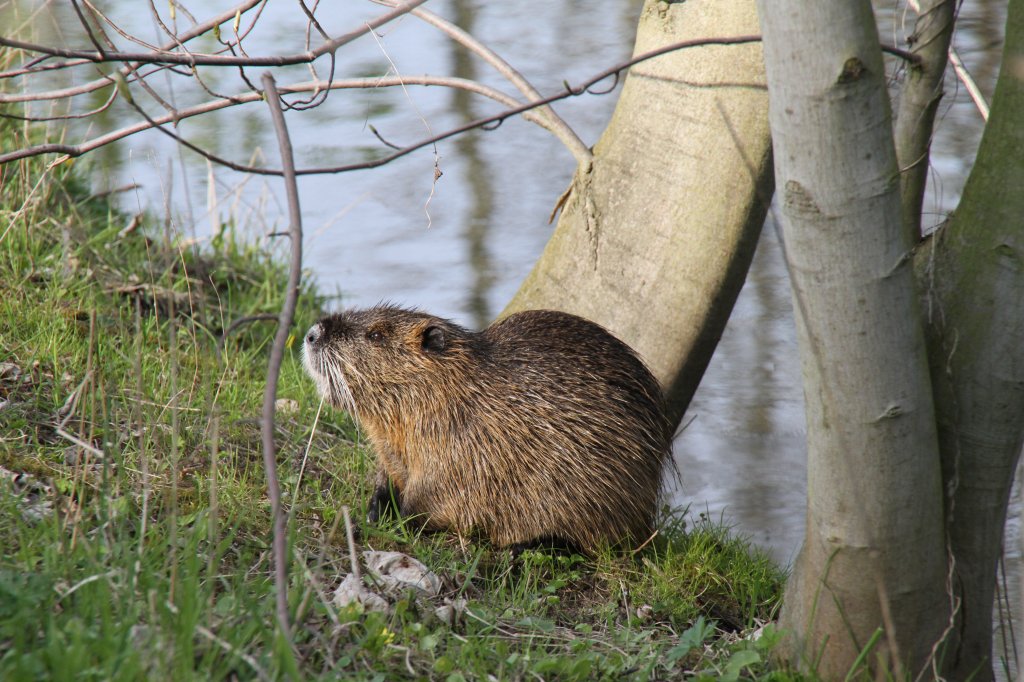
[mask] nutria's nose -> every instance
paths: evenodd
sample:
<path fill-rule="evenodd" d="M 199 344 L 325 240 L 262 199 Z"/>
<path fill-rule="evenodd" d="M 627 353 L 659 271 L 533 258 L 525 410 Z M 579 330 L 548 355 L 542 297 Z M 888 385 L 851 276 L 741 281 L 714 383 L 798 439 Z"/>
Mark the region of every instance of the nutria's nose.
<path fill-rule="evenodd" d="M 309 330 L 306 335 L 305 339 L 305 343 L 309 345 L 313 345 L 319 339 L 322 334 L 322 329 L 320 323 L 315 323 Z"/>

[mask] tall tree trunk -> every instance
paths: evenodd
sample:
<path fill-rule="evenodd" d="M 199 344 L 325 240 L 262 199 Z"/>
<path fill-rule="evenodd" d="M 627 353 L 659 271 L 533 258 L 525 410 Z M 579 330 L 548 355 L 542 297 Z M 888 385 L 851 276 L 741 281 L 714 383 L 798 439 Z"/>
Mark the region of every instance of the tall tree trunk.
<path fill-rule="evenodd" d="M 948 535 L 955 563 L 960 643 L 944 656 L 948 679 L 992 679 L 992 612 L 997 562 L 1000 555 L 1009 494 L 1024 435 L 1024 216 L 1024 0 L 1010 0 L 1003 58 L 989 120 L 959 206 L 949 223 L 916 253 L 927 315 L 931 366 L 947 500 Z"/>
<path fill-rule="evenodd" d="M 711 357 L 745 277 L 772 193 L 766 94 L 760 45 L 708 46 L 678 51 L 632 68 L 610 124 L 595 148 L 592 165 L 578 169 L 556 230 L 537 264 L 503 314 L 530 308 L 555 308 L 582 315 L 607 327 L 639 352 L 666 389 L 674 419 L 682 416 Z M 635 52 L 640 53 L 677 41 L 758 33 L 753 1 L 692 0 L 681 4 L 647 0 L 639 23 Z"/>
<path fill-rule="evenodd" d="M 771 105 L 770 118 L 775 150 L 776 183 L 780 187 L 783 237 L 794 296 L 807 407 L 808 451 L 808 501 L 806 538 L 787 589 L 782 619 L 793 638 L 794 653 L 826 679 L 840 679 L 853 669 L 864 647 L 876 647 L 862 660 L 867 667 L 915 674 L 926 664 L 943 631 L 945 553 L 942 529 L 942 495 L 933 403 L 924 340 L 909 253 L 912 246 L 901 226 L 899 183 L 883 64 L 872 8 L 867 0 L 810 4 L 797 0 L 759 1 Z"/>

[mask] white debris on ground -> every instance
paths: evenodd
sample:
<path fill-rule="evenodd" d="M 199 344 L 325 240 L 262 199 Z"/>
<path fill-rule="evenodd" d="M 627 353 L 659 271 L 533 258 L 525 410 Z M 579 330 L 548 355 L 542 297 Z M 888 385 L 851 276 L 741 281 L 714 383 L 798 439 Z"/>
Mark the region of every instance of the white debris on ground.
<path fill-rule="evenodd" d="M 36 522 L 52 514 L 54 509 L 53 502 L 55 495 L 54 489 L 49 485 L 38 479 L 28 474 L 15 472 L 0 466 L 0 492 L 8 488 L 19 500 L 19 508 L 24 519 L 30 522 Z"/>
<path fill-rule="evenodd" d="M 400 596 L 411 588 L 418 590 L 431 597 L 438 596 L 442 586 L 441 579 L 421 562 L 401 552 L 364 551 L 362 557 L 368 571 L 376 583 L 389 595 Z"/>
<path fill-rule="evenodd" d="M 361 604 L 366 611 L 379 611 L 386 612 L 390 610 L 390 602 L 366 587 L 355 573 L 349 573 L 334 592 L 333 605 L 337 608 L 343 608 L 353 603 Z"/>
<path fill-rule="evenodd" d="M 288 399 L 277 399 L 275 402 L 275 410 L 283 414 L 296 414 L 299 409 L 299 405 L 296 400 Z"/>
<path fill-rule="evenodd" d="M 419 561 L 401 552 L 366 551 L 361 554 L 367 573 L 364 581 L 354 573 L 347 574 L 334 593 L 333 602 L 335 607 L 340 608 L 359 602 L 367 611 L 389 611 L 395 602 L 412 593 L 420 600 L 428 602 L 437 618 L 451 627 L 460 622 L 466 607 L 466 600 L 445 598 L 441 602 L 437 601 L 443 586 L 441 578 Z"/>

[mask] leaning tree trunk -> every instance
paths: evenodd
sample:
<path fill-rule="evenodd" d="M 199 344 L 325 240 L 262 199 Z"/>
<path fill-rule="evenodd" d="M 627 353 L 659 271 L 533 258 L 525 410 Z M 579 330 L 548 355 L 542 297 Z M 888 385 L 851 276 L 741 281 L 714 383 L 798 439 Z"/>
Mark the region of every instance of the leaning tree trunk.
<path fill-rule="evenodd" d="M 992 676 L 992 613 L 997 563 L 1000 556 L 1008 499 L 1018 458 L 1024 438 L 1024 174 L 1024 0 L 1010 0 L 1004 54 L 988 124 L 957 211 L 949 223 L 919 249 L 917 254 L 920 288 L 924 292 L 929 336 L 929 347 L 947 499 L 947 523 L 955 569 L 958 646 L 950 648 L 943 660 L 948 679 L 989 680 Z"/>
<path fill-rule="evenodd" d="M 706 46 L 678 51 L 632 68 L 610 124 L 595 148 L 592 164 L 578 169 L 557 228 L 537 264 L 503 314 L 530 308 L 556 308 L 581 315 L 600 323 L 638 350 L 666 389 L 674 419 L 681 418 L 713 352 L 745 277 L 772 193 L 766 94 L 760 45 Z M 676 3 L 647 0 L 639 23 L 635 52 L 643 52 L 677 41 L 758 33 L 753 1 L 722 2 L 704 0 Z"/>
<path fill-rule="evenodd" d="M 858 664 L 858 655 L 870 645 L 874 650 L 861 659 L 868 668 L 915 674 L 925 665 L 944 628 L 944 556 L 940 471 L 931 387 L 909 253 L 912 245 L 901 228 L 899 183 L 883 64 L 872 8 L 867 0 L 826 3 L 759 0 L 770 97 L 777 186 L 781 189 L 783 243 L 794 294 L 807 411 L 808 449 L 808 503 L 805 540 L 786 591 L 782 625 L 793 637 L 794 655 L 826 679 L 841 679 Z"/>

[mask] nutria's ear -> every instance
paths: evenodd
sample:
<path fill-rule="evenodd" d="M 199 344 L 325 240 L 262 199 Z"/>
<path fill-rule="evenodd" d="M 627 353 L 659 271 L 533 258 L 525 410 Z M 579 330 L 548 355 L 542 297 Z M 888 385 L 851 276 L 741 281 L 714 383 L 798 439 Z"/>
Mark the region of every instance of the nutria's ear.
<path fill-rule="evenodd" d="M 445 332 L 441 327 L 435 326 L 429 326 L 423 330 L 422 339 L 422 349 L 426 351 L 439 353 L 445 350 L 447 343 Z"/>

